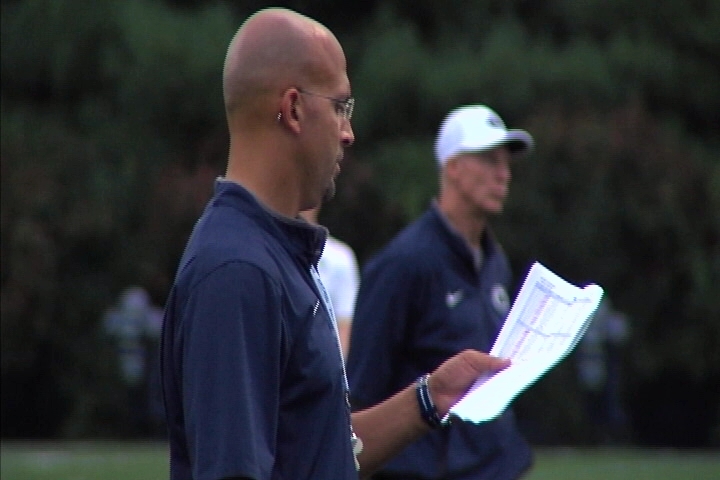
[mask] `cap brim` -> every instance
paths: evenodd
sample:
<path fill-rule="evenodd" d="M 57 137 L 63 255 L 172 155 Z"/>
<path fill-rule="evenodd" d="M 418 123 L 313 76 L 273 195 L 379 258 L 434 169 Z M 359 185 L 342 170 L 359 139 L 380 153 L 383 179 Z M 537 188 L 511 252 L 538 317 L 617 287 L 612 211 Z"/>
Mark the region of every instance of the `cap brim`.
<path fill-rule="evenodd" d="M 515 129 L 506 131 L 492 139 L 484 138 L 481 144 L 469 144 L 461 145 L 454 154 L 465 152 L 469 153 L 487 151 L 502 145 L 507 145 L 513 157 L 518 158 L 523 157 L 531 151 L 534 145 L 534 141 L 531 135 L 527 131 Z"/>
<path fill-rule="evenodd" d="M 523 130 L 509 130 L 501 141 L 497 142 L 497 145 L 504 144 L 508 145 L 509 150 L 513 156 L 520 157 L 527 155 L 534 147 L 534 141 L 531 135 L 527 132 Z"/>

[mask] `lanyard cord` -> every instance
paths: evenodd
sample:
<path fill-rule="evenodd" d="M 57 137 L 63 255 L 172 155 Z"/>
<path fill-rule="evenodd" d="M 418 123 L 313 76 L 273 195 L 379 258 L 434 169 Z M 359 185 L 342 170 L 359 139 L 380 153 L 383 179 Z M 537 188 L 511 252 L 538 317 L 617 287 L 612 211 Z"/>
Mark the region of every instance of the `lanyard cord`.
<path fill-rule="evenodd" d="M 311 268 L 311 275 L 317 287 L 321 294 L 321 298 L 329 315 L 335 336 L 336 343 L 342 368 L 343 382 L 348 409 L 350 408 L 349 401 L 349 384 L 347 377 L 342 349 L 339 338 L 339 333 L 336 319 L 330 298 L 322 282 L 316 267 L 313 265 Z"/>
<path fill-rule="evenodd" d="M 347 377 L 344 359 L 335 315 L 331 300 L 322 282 L 315 265 L 311 265 L 311 275 L 321 296 L 323 302 L 329 315 L 335 336 L 336 343 L 340 362 L 342 367 L 342 372 L 345 400 L 347 411 L 350 434 L 350 439 L 354 457 L 355 467 L 359 471 L 360 467 L 357 456 L 361 453 L 363 446 L 361 439 L 355 433 L 352 425 L 351 416 L 351 407 L 349 399 L 349 384 Z"/>

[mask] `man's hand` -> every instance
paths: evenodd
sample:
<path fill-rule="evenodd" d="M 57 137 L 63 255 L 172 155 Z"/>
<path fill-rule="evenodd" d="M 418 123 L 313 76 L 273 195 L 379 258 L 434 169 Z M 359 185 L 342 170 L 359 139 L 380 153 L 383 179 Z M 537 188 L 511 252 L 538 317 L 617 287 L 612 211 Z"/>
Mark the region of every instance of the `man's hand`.
<path fill-rule="evenodd" d="M 441 418 L 446 415 L 448 411 L 463 395 L 478 377 L 485 375 L 490 375 L 505 368 L 510 365 L 510 360 L 497 358 L 475 350 L 465 350 L 447 360 L 436 369 L 430 376 L 428 384 L 431 396 Z"/>

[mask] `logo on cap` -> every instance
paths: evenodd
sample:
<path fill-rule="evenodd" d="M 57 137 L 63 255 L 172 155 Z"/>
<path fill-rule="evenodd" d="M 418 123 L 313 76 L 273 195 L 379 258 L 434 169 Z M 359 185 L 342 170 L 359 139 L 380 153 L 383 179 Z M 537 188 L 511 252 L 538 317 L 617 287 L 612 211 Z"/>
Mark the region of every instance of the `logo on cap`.
<path fill-rule="evenodd" d="M 490 114 L 488 117 L 487 122 L 491 127 L 499 129 L 505 129 L 505 125 L 501 118 L 496 115 L 494 115 Z"/>

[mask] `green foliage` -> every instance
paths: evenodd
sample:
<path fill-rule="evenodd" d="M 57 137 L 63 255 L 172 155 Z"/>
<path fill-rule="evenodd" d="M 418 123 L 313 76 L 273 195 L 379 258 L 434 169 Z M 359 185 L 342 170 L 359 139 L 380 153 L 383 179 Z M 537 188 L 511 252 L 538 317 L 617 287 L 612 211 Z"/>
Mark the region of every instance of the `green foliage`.
<path fill-rule="evenodd" d="M 102 88 L 103 76 L 100 67 L 106 46 L 112 43 L 117 34 L 113 26 L 106 23 L 112 12 L 112 2 L 98 0 L 91 9 L 76 2 L 43 0 L 29 0 L 24 2 L 2 3 L 2 47 L 3 95 L 21 90 L 40 96 L 51 97 L 55 100 L 76 100 L 78 96 L 90 94 Z"/>
<path fill-rule="evenodd" d="M 433 157 L 427 153 L 432 151 L 432 144 L 425 138 L 419 140 L 403 139 L 392 141 L 378 142 L 376 149 L 370 156 L 378 166 L 377 173 L 377 185 L 393 202 L 403 206 L 404 211 L 408 217 L 413 218 L 421 214 L 428 206 L 429 199 L 433 196 L 436 189 L 437 175 L 437 166 Z"/>
<path fill-rule="evenodd" d="M 716 436 L 703 442 L 718 444 L 720 384 L 720 296 L 720 175 L 718 121 L 720 106 L 720 3 L 706 0 L 688 2 L 465 0 L 451 2 L 393 0 L 348 3 L 317 0 L 285 3 L 328 24 L 345 44 L 357 108 L 353 123 L 357 141 L 346 157 L 336 200 L 322 212 L 332 231 L 352 244 L 362 262 L 429 204 L 438 186 L 432 148 L 435 133 L 446 112 L 462 103 L 487 103 L 511 125 L 528 129 L 538 142 L 534 154 L 516 166 L 509 205 L 494 224 L 519 274 L 536 258 L 575 282 L 598 281 L 632 320 L 631 343 L 626 350 L 626 401 L 663 379 L 669 369 L 702 387 L 711 412 L 695 419 Z M 66 0 L 17 0 L 1 3 L 0 40 L 2 76 L 1 151 L 3 435 L 73 436 L 113 434 L 125 418 L 113 365 L 97 328 L 100 315 L 125 285 L 142 282 L 162 304 L 185 239 L 224 162 L 227 149 L 220 77 L 227 44 L 244 17 L 263 2 L 100 0 L 88 4 Z M 563 397 L 564 385 L 573 380 L 569 365 L 522 396 L 521 409 L 531 417 L 547 411 L 545 430 L 556 428 L 557 441 L 581 441 L 584 433 L 577 394 Z M 646 401 L 644 410 L 662 412 L 665 390 Z"/>
<path fill-rule="evenodd" d="M 683 147 L 690 141 L 686 136 L 659 125 L 642 109 L 630 107 L 612 114 L 591 118 L 563 111 L 536 117 L 529 126 L 539 140 L 537 153 L 525 163 L 518 165 L 507 215 L 500 221 L 506 246 L 515 258 L 541 258 L 580 282 L 594 279 L 607 287 L 610 295 L 634 318 L 633 328 L 638 344 L 659 350 L 652 352 L 638 350 L 637 366 L 644 374 L 659 375 L 668 358 L 691 374 L 712 372 L 718 363 L 717 348 L 708 338 L 720 338 L 720 331 L 713 318 L 720 318 L 720 305 L 710 296 L 709 283 L 718 281 L 716 237 L 720 229 L 719 216 L 707 213 L 720 211 L 720 206 L 707 187 L 706 179 L 714 177 L 717 166 L 712 152 Z M 704 291 L 702 302 L 695 296 Z M 683 343 L 695 347 L 682 349 Z M 529 224 L 540 228 L 527 229 Z"/>
<path fill-rule="evenodd" d="M 118 20 L 125 40 L 122 51 L 106 57 L 107 69 L 117 81 L 116 105 L 128 119 L 135 119 L 153 134 L 161 136 L 181 146 L 191 146 L 223 122 L 221 83 L 217 72 L 221 72 L 227 45 L 236 27 L 227 9 L 217 6 L 193 13 L 169 10 L 155 3 L 135 0 L 121 3 Z"/>
<path fill-rule="evenodd" d="M 97 322 L 120 290 L 130 283 L 143 283 L 161 304 L 167 289 L 166 266 L 176 255 L 161 248 L 171 244 L 172 234 L 158 241 L 147 206 L 159 172 L 186 154 L 182 151 L 216 130 L 223 120 L 222 99 L 217 74 L 234 27 L 227 9 L 218 5 L 192 14 L 169 10 L 152 2 L 95 2 L 93 9 L 70 1 L 31 0 L 3 6 L 2 25 L 2 255 L 2 379 L 14 395 L 3 395 L 3 435 L 112 434 L 100 425 L 93 425 L 93 416 L 122 405 L 120 396 L 106 395 L 119 389 L 106 365 L 91 362 L 99 356 L 114 362 L 103 348 Z M 48 374 L 50 379 L 40 381 L 43 395 L 34 395 L 33 377 Z M 172 209 L 166 212 L 165 224 L 187 223 L 174 218 Z M 122 426 L 121 413 L 104 425 Z"/>

